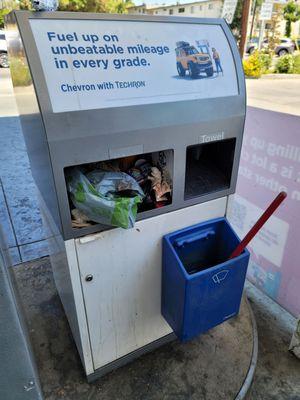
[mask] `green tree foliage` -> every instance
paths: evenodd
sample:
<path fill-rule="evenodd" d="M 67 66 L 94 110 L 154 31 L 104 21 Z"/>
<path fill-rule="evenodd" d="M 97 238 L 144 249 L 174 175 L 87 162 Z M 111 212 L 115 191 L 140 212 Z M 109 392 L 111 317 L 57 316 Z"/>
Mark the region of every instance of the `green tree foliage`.
<path fill-rule="evenodd" d="M 246 76 L 250 77 L 259 78 L 262 74 L 267 73 L 271 66 L 272 61 L 272 57 L 268 54 L 263 51 L 255 51 L 254 53 L 250 55 L 247 59 L 243 60 L 243 65 L 244 71 Z"/>
<path fill-rule="evenodd" d="M 286 21 L 286 36 L 289 37 L 291 36 L 291 31 L 292 23 L 298 21 L 300 18 L 300 6 L 293 1 L 290 1 L 284 8 L 283 14 L 284 18 Z"/>
<path fill-rule="evenodd" d="M 275 73 L 285 73 L 289 74 L 293 73 L 294 69 L 295 62 L 295 58 L 293 55 L 289 54 L 286 55 L 281 57 L 280 57 L 276 64 L 275 69 Z"/>
<path fill-rule="evenodd" d="M 237 40 L 241 39 L 240 38 L 241 32 L 242 11 L 243 5 L 243 0 L 238 0 L 238 1 L 236 9 L 232 23 L 231 22 L 230 27 L 233 33 Z"/>
<path fill-rule="evenodd" d="M 230 27 L 233 33 L 237 40 L 239 40 L 241 35 L 242 14 L 243 10 L 243 0 L 238 0 L 237 6 L 236 9 L 232 23 L 231 22 Z M 257 13 L 263 1 L 264 0 L 254 0 L 251 5 L 252 9 L 251 12 L 254 16 L 253 17 L 257 16 Z M 249 36 L 252 36 L 252 30 L 253 28 L 251 26 L 251 35 Z M 254 24 L 254 20 L 253 18 L 253 22 Z"/>
<path fill-rule="evenodd" d="M 59 0 L 59 10 L 64 11 L 76 11 L 89 12 L 112 13 L 126 13 L 128 6 L 132 5 L 132 2 L 129 0 Z"/>
<path fill-rule="evenodd" d="M 273 14 L 271 20 L 271 29 L 269 30 L 267 35 L 268 39 L 268 49 L 269 51 L 274 53 L 275 49 L 280 42 L 280 35 L 281 37 L 280 26 L 281 18 L 282 16 L 280 12 L 276 12 L 278 13 Z"/>
<path fill-rule="evenodd" d="M 294 68 L 293 73 L 298 74 L 300 74 L 300 54 L 295 56 L 294 57 Z"/>
<path fill-rule="evenodd" d="M 19 8 L 22 10 L 32 10 L 31 1 L 29 0 L 19 0 Z"/>
<path fill-rule="evenodd" d="M 0 12 L 0 29 L 4 27 L 4 16 L 10 12 L 10 10 L 8 9 L 1 9 Z"/>
<path fill-rule="evenodd" d="M 59 6 L 58 10 L 63 11 L 75 11 L 73 12 L 79 11 L 86 12 L 84 11 L 95 12 L 105 12 L 105 4 L 104 0 L 60 0 L 59 2 Z"/>
<path fill-rule="evenodd" d="M 132 5 L 133 5 L 133 2 L 130 0 L 108 0 L 104 3 L 106 3 L 106 12 L 111 13 L 118 13 L 122 14 L 127 12 L 127 8 Z"/>
<path fill-rule="evenodd" d="M 252 18 L 251 20 L 250 37 L 251 40 L 253 32 L 254 26 L 254 24 L 258 17 L 258 15 L 261 5 L 263 1 L 264 0 L 255 0 L 252 2 L 251 13 Z"/>
<path fill-rule="evenodd" d="M 127 12 L 127 8 L 134 3 L 130 0 L 59 0 L 59 4 L 58 11 L 79 11 L 84 12 L 107 13 L 118 13 L 122 14 Z M 19 8 L 23 10 L 31 10 L 31 0 L 19 0 L 17 4 L 12 0 L 10 5 L 5 9 L 0 9 L 0 27 L 3 27 L 4 22 L 4 15 L 11 11 L 13 9 Z"/>
<path fill-rule="evenodd" d="M 85 9 L 84 11 L 93 12 L 98 12 L 102 13 L 105 12 L 105 0 L 86 0 Z"/>

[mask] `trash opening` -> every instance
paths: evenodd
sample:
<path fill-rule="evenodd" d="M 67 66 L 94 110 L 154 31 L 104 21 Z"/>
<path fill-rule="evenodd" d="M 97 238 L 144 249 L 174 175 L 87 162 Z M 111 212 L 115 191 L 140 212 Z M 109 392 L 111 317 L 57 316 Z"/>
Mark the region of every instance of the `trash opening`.
<path fill-rule="evenodd" d="M 164 150 L 157 152 L 137 155 L 68 167 L 64 170 L 68 195 L 73 228 L 83 228 L 97 223 L 109 226 L 115 226 L 125 228 L 133 228 L 138 213 L 163 207 L 172 203 L 173 161 L 173 150 Z"/>

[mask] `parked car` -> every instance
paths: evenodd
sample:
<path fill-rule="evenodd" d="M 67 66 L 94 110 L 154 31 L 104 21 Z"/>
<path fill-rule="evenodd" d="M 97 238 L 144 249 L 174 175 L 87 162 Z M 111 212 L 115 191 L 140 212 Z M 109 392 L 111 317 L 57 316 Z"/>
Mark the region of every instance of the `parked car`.
<path fill-rule="evenodd" d="M 258 38 L 252 38 L 246 45 L 246 53 L 252 55 L 254 51 L 258 49 Z"/>
<path fill-rule="evenodd" d="M 288 38 L 284 38 L 280 39 L 280 44 L 277 45 L 274 51 L 277 56 L 282 56 L 287 54 L 291 54 L 295 51 L 296 47 L 295 42 L 292 40 Z M 246 53 L 251 54 L 256 50 L 258 49 L 258 40 L 259 39 L 255 38 L 250 40 L 247 44 L 246 49 Z M 264 39 L 262 43 L 262 48 L 267 50 L 268 46 L 268 39 Z"/>
<path fill-rule="evenodd" d="M 208 77 L 214 76 L 213 66 L 211 57 L 207 46 L 200 46 L 199 50 L 195 47 L 191 45 L 187 42 L 182 41 L 176 43 L 176 63 L 177 69 L 179 76 L 185 76 L 187 70 L 190 78 L 196 78 L 201 72 L 205 72 Z"/>
<path fill-rule="evenodd" d="M 4 68 L 8 68 L 9 67 L 7 50 L 7 46 L 5 38 L 5 35 L 4 31 L 0 30 L 0 67 Z"/>
<path fill-rule="evenodd" d="M 292 40 L 288 38 L 282 38 L 284 39 L 280 39 L 280 43 L 275 49 L 275 54 L 279 56 L 282 56 L 287 54 L 291 54 L 295 51 L 296 47 L 295 42 Z"/>

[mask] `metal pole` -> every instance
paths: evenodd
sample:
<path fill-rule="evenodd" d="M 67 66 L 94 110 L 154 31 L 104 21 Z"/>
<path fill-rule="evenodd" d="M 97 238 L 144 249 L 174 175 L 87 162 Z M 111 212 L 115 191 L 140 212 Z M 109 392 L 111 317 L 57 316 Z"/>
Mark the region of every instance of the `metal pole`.
<path fill-rule="evenodd" d="M 262 43 L 264 38 L 265 24 L 265 20 L 261 20 L 260 29 L 259 36 L 258 49 L 260 50 L 262 46 Z"/>
<path fill-rule="evenodd" d="M 250 34 L 249 36 L 251 41 L 253 32 L 255 18 L 256 14 L 257 6 L 257 0 L 254 0 L 253 15 L 252 21 L 251 22 Z"/>
<path fill-rule="evenodd" d="M 244 0 L 243 3 L 242 15 L 241 30 L 241 37 L 239 46 L 239 50 L 241 58 L 243 58 L 246 43 L 248 26 L 249 11 L 250 9 L 251 0 Z"/>

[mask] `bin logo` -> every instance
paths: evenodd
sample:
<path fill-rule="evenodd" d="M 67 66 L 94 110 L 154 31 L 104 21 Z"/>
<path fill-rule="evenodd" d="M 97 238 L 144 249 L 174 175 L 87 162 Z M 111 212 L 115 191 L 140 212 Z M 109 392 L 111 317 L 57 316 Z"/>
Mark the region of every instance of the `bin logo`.
<path fill-rule="evenodd" d="M 229 270 L 223 270 L 219 272 L 212 276 L 212 279 L 214 283 L 218 283 L 219 284 L 226 279 L 227 276 L 229 272 Z"/>

